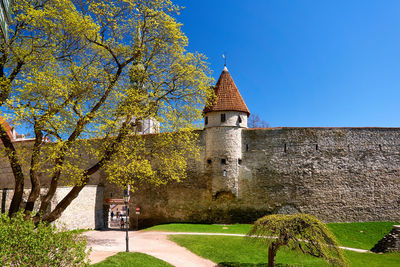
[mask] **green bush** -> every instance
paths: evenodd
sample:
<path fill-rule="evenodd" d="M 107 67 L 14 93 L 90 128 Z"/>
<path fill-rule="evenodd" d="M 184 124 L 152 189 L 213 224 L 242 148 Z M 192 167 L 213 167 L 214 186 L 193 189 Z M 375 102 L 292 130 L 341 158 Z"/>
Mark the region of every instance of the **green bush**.
<path fill-rule="evenodd" d="M 86 252 L 86 239 L 79 234 L 68 231 L 63 231 L 59 230 L 54 226 L 43 223 L 36 225 L 30 220 L 24 220 L 24 213 L 18 213 L 15 217 L 10 218 L 5 214 L 1 214 L 0 219 L 0 266 L 89 266 L 88 256 Z"/>

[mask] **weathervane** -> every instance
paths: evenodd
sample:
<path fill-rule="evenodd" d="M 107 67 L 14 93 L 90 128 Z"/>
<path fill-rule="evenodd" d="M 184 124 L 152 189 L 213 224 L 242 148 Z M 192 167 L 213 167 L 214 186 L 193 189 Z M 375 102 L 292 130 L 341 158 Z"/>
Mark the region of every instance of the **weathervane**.
<path fill-rule="evenodd" d="M 226 57 L 225 53 L 226 55 L 225 51 L 222 55 L 222 56 L 224 60 L 224 67 L 226 67 Z"/>

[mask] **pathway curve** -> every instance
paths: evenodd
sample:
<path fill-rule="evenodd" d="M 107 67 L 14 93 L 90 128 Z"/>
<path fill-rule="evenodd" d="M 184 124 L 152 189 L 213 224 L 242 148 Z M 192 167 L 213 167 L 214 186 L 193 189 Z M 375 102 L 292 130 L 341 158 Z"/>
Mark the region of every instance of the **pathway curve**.
<path fill-rule="evenodd" d="M 197 255 L 169 240 L 167 237 L 172 232 L 137 232 L 129 231 L 129 247 L 131 252 L 139 252 L 147 254 L 165 261 L 177 267 L 186 267 L 190 266 L 197 267 L 207 267 L 216 266 L 216 263 L 201 257 Z M 102 261 L 106 258 L 126 249 L 125 232 L 121 231 L 91 231 L 83 233 L 88 237 L 88 246 L 92 248 L 90 259 L 92 263 L 96 263 Z"/>
<path fill-rule="evenodd" d="M 168 235 L 208 235 L 239 236 L 246 236 L 243 234 L 207 233 L 177 232 L 139 231 L 129 231 L 129 247 L 131 252 L 139 252 L 147 254 L 165 261 L 177 267 L 185 267 L 189 266 L 194 267 L 209 267 L 216 266 L 217 264 L 207 259 L 205 259 L 197 255 L 169 240 L 168 239 Z M 114 230 L 109 231 L 89 231 L 84 233 L 88 239 L 88 247 L 92 248 L 90 259 L 92 263 L 96 263 L 102 261 L 106 258 L 126 249 L 126 245 L 125 241 L 126 233 L 122 231 Z M 344 247 L 340 247 L 340 248 L 354 251 L 367 254 L 368 250 Z"/>

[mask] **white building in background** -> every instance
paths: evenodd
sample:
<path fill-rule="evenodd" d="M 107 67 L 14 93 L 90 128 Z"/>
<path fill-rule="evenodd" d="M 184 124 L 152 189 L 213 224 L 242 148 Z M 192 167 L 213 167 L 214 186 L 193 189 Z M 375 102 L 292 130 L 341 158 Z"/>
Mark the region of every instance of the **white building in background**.
<path fill-rule="evenodd" d="M 141 120 L 137 129 L 139 135 L 140 134 L 148 134 L 159 133 L 160 125 L 160 123 L 156 120 L 152 118 L 146 118 L 148 119 Z"/>
<path fill-rule="evenodd" d="M 140 121 L 136 122 L 137 125 L 135 130 L 135 134 L 139 134 L 141 135 L 146 134 L 150 134 L 159 133 L 160 129 L 160 124 L 156 119 L 152 118 L 145 118 L 147 119 L 138 120 Z M 120 127 L 125 120 L 126 119 L 121 118 L 118 120 L 117 129 Z M 133 117 L 131 121 L 135 121 L 137 119 Z"/>
<path fill-rule="evenodd" d="M 18 134 L 15 129 L 15 127 L 10 126 L 8 122 L 1 116 L 0 117 L 0 123 L 7 133 L 7 134 L 10 138 L 12 142 L 17 141 L 21 141 L 30 140 L 29 138 L 25 138 L 27 137 L 23 134 Z"/>

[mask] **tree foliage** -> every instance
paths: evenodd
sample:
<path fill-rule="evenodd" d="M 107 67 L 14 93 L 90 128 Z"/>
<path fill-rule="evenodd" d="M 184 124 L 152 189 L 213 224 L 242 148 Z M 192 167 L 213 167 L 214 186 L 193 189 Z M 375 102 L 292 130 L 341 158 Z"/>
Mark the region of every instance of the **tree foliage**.
<path fill-rule="evenodd" d="M 286 246 L 290 248 L 312 256 L 322 258 L 327 261 L 332 265 L 348 266 L 334 236 L 327 227 L 316 218 L 310 215 L 304 214 L 285 215 L 281 214 L 275 214 L 262 217 L 256 221 L 248 234 L 249 237 L 268 245 L 268 266 L 275 266 L 275 257 L 279 247 Z"/>
<path fill-rule="evenodd" d="M 42 222 L 36 225 L 30 220 L 24 220 L 24 214 L 20 211 L 12 219 L 5 214 L 0 214 L 0 262 L 1 266 L 89 266 L 88 256 L 86 253 L 86 240 L 79 234 L 68 231 L 61 231 L 52 226 Z"/>
<path fill-rule="evenodd" d="M 15 0 L 14 4 L 9 43 L 2 43 L 0 59 L 0 71 L 1 81 L 0 104 L 7 108 L 15 123 L 23 124 L 32 130 L 34 140 L 31 146 L 26 147 L 27 151 L 19 152 L 0 126 L 0 137 L 14 174 L 15 182 L 14 194 L 9 211 L 11 215 L 19 209 L 22 199 L 25 175 L 29 177 L 32 186 L 25 209 L 28 217 L 39 197 L 42 181 L 38 177 L 50 177 L 50 188 L 43 197 L 35 220 L 55 221 L 90 180 L 90 176 L 102 168 L 106 169 L 110 182 L 122 185 L 140 180 L 158 184 L 171 180 L 178 180 L 185 177 L 185 156 L 198 154 L 193 130 L 197 120 L 201 117 L 201 108 L 212 93 L 210 71 L 203 55 L 186 51 L 188 41 L 175 17 L 181 9 L 168 0 L 112 0 L 108 1 L 94 0 Z M 152 138 L 151 154 L 145 138 L 137 137 L 139 124 L 146 119 L 157 120 L 163 133 Z M 72 189 L 52 211 L 48 211 L 49 205 L 60 183 L 71 185 Z M 22 171 L 24 165 L 28 165 L 28 174 Z"/>

